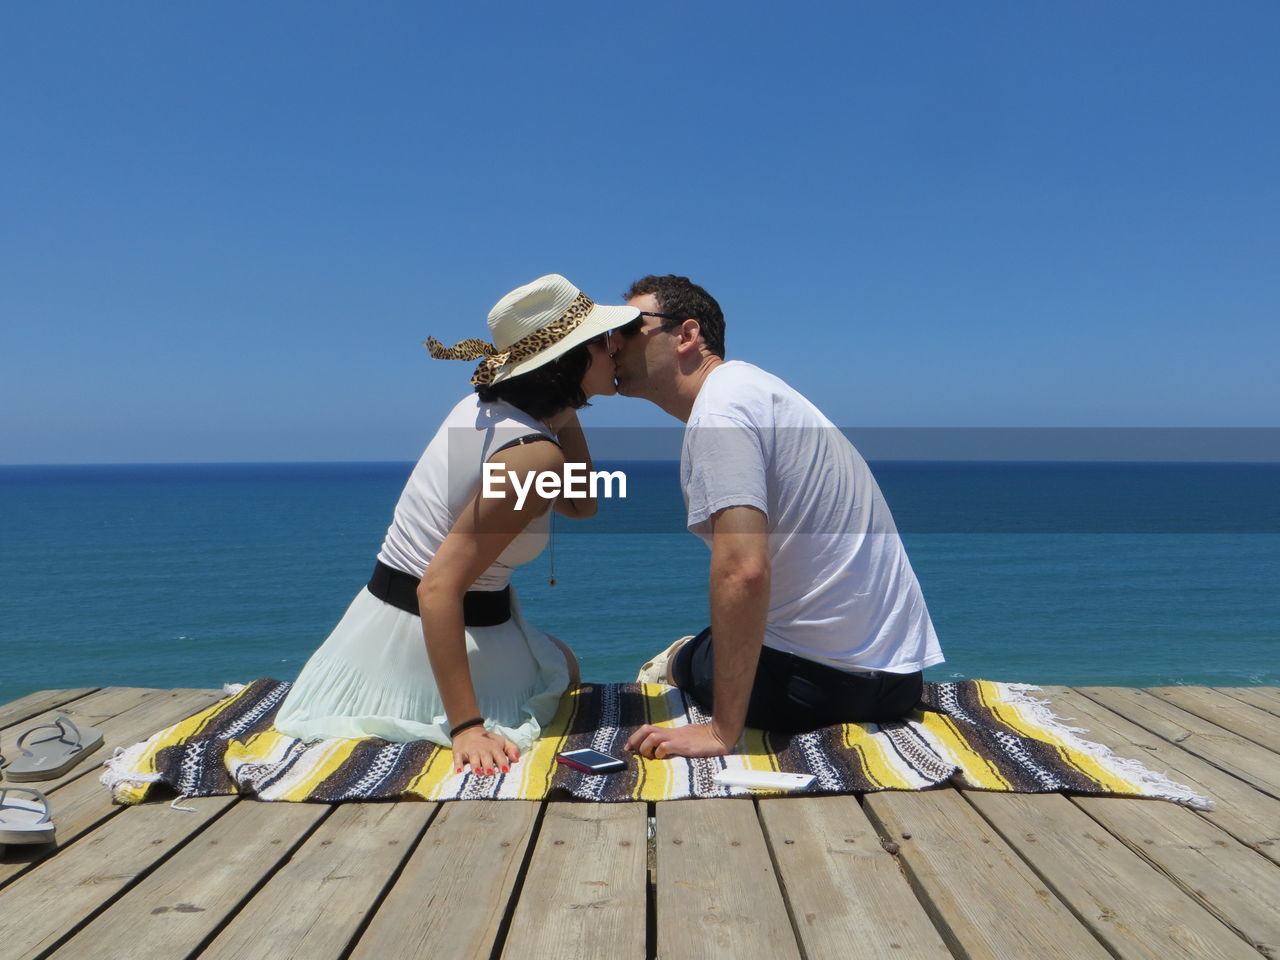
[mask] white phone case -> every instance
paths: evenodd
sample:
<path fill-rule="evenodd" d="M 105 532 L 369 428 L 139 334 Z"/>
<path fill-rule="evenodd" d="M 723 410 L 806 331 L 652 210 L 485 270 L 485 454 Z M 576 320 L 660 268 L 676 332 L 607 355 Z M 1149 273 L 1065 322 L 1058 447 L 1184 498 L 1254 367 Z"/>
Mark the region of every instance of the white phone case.
<path fill-rule="evenodd" d="M 771 771 L 739 770 L 724 770 L 714 775 L 713 780 L 724 785 L 752 788 L 788 790 L 798 790 L 808 788 L 814 779 L 813 775 Z"/>

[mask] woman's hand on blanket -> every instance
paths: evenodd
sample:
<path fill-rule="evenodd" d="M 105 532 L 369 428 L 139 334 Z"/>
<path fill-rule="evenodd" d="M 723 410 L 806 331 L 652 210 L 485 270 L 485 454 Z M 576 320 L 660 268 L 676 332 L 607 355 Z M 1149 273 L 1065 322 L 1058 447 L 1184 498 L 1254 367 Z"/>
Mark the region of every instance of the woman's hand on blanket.
<path fill-rule="evenodd" d="M 627 740 L 626 749 L 649 759 L 662 759 L 673 756 L 692 757 L 724 756 L 733 752 L 733 744 L 727 744 L 716 731 L 713 724 L 692 724 L 674 728 L 643 725 Z"/>
<path fill-rule="evenodd" d="M 520 758 L 519 748 L 511 741 L 500 735 L 477 726 L 459 733 L 452 741 L 455 772 L 460 772 L 469 766 L 472 772 L 481 775 L 491 775 L 497 772 L 508 772 L 511 764 Z"/>

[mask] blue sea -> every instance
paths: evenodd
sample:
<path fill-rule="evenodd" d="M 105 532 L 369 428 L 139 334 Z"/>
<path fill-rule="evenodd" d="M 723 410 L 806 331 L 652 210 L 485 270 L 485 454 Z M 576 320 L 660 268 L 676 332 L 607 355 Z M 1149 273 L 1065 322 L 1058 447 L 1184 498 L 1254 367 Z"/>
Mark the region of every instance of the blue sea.
<path fill-rule="evenodd" d="M 1046 684 L 1280 685 L 1280 464 L 885 462 L 872 464 L 907 546 L 947 656 L 929 678 L 975 677 Z M 210 687 L 265 676 L 291 680 L 367 578 L 411 463 L 305 464 L 0 467 L 0 703 L 38 689 L 109 685 Z M 628 474 L 628 498 L 604 501 L 593 521 L 557 520 L 553 546 L 557 586 L 548 586 L 551 552 L 518 572 L 515 581 L 529 619 L 575 647 L 586 680 L 629 681 L 649 654 L 707 623 L 707 548 L 684 529 L 676 463 L 638 461 L 597 464 Z"/>

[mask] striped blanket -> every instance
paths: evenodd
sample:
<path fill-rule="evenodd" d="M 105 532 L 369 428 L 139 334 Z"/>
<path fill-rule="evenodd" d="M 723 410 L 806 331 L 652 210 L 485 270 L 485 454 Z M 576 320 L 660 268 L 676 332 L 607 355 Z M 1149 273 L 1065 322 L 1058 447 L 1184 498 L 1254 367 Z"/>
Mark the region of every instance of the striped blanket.
<path fill-rule="evenodd" d="M 778 770 L 815 775 L 807 794 L 924 789 L 948 782 L 986 790 L 1045 793 L 1111 794 L 1162 798 L 1206 809 L 1212 803 L 1179 783 L 1078 736 L 1031 693 L 1036 687 L 976 680 L 926 685 L 924 708 L 899 723 L 838 725 L 792 736 L 748 729 L 733 756 L 721 758 L 645 760 L 622 751 L 629 733 L 643 723 L 676 725 L 708 719 L 676 689 L 662 684 L 586 684 L 567 694 L 545 734 L 506 775 L 455 774 L 451 751 L 426 742 L 393 743 L 373 738 L 304 742 L 279 734 L 271 723 L 291 684 L 265 679 L 113 756 L 102 779 L 119 803 L 139 803 L 160 786 L 189 797 L 241 792 L 268 801 L 514 799 L 573 798 L 596 801 L 651 801 L 768 793 L 721 785 L 712 779 L 722 769 Z M 558 752 L 587 747 L 626 758 L 626 770 L 610 775 L 584 774 L 555 761 Z"/>

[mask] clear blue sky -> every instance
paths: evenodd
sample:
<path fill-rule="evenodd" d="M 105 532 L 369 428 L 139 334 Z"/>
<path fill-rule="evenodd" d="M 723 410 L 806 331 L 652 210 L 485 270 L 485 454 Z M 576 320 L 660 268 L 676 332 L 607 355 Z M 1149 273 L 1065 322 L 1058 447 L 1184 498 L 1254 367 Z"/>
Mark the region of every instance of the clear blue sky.
<path fill-rule="evenodd" d="M 507 290 L 545 272 L 562 272 L 604 302 L 645 272 L 685 272 L 718 296 L 728 315 L 730 356 L 759 363 L 791 381 L 843 426 L 1280 426 L 1280 123 L 1280 6 L 1274 2 L 1107 2 L 1068 3 L 269 3 L 6 4 L 0 15 L 0 463 L 415 459 L 446 407 L 466 390 L 469 365 L 431 361 L 420 340 L 483 335 L 486 310 Z M 642 402 L 610 398 L 586 413 L 588 424 L 665 424 L 665 416 Z"/>

